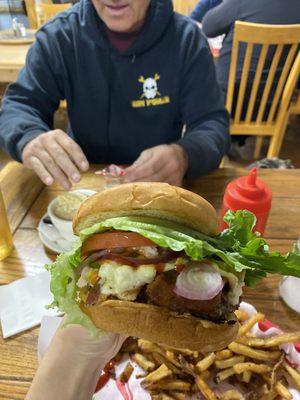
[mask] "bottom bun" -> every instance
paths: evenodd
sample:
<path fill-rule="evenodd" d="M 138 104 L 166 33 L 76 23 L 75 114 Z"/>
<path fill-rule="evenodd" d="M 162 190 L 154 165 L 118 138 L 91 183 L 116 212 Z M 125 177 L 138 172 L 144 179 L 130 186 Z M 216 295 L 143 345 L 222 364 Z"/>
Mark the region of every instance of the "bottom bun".
<path fill-rule="evenodd" d="M 119 333 L 140 338 L 173 347 L 187 349 L 204 352 L 218 351 L 224 348 L 236 338 L 238 330 L 238 324 L 234 313 L 229 320 L 236 322 L 231 324 L 225 323 L 218 324 L 210 321 L 200 319 L 188 314 L 181 315 L 164 308 L 152 305 L 118 300 L 108 300 L 93 306 L 88 307 L 82 306 L 83 311 L 89 316 L 97 327 L 107 331 Z"/>

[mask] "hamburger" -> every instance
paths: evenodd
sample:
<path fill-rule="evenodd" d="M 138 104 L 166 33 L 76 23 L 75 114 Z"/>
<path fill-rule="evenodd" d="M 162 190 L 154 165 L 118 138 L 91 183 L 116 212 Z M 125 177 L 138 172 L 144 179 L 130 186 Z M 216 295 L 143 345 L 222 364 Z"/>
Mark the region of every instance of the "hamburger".
<path fill-rule="evenodd" d="M 255 216 L 246 210 L 226 213 L 225 220 L 229 227 L 219 234 L 215 209 L 203 198 L 192 192 L 163 183 L 133 183 L 118 186 L 93 195 L 82 203 L 73 220 L 73 231 L 80 238 L 72 250 L 59 256 L 54 264 L 47 266 L 51 273 L 51 290 L 54 296 L 53 305 L 68 314 L 68 323 L 78 323 L 87 327 L 93 335 L 98 335 L 99 329 L 142 338 L 174 347 L 208 352 L 222 349 L 235 339 L 239 328 L 233 312 L 239 305 L 244 285 L 252 286 L 269 273 L 277 273 L 300 276 L 300 256 L 296 250 L 284 256 L 269 250 L 264 239 L 252 231 L 255 224 Z"/>

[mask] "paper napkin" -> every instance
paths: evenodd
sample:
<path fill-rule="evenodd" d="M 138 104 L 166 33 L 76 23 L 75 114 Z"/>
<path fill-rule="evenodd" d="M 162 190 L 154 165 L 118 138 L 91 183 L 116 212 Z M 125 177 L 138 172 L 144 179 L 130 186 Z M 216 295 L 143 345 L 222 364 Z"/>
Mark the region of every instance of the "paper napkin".
<path fill-rule="evenodd" d="M 45 307 L 52 302 L 53 299 L 50 290 L 50 276 L 49 272 L 45 271 L 34 276 L 20 279 L 6 285 L 0 287 L 0 319 L 2 328 L 3 338 L 6 338 L 24 331 L 40 324 L 43 315 L 58 315 L 58 311 L 51 309 L 47 310 Z"/>

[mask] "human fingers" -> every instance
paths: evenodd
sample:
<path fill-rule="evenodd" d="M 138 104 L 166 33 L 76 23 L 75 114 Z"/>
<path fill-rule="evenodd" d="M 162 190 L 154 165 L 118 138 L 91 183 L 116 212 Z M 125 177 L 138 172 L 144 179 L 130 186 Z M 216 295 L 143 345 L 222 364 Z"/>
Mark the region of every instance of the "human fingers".
<path fill-rule="evenodd" d="M 142 162 L 136 165 L 132 165 L 131 167 L 127 169 L 127 172 L 125 176 L 125 182 L 141 181 L 157 173 L 161 169 L 162 169 L 166 161 L 164 158 L 160 157 L 158 152 L 153 151 L 150 157 L 146 159 Z"/>
<path fill-rule="evenodd" d="M 55 181 L 56 181 L 66 190 L 70 190 L 72 186 L 72 185 L 68 178 L 61 169 L 56 163 L 56 162 L 47 151 L 43 147 L 37 146 L 36 147 L 33 155 L 38 158 L 43 165 L 46 170 L 51 174 Z"/>
<path fill-rule="evenodd" d="M 78 167 L 79 168 L 83 171 L 87 171 L 89 168 L 89 163 L 87 159 L 80 146 L 65 133 L 61 130 L 62 134 L 57 134 L 56 139 L 57 141 L 68 154 Z"/>
<path fill-rule="evenodd" d="M 68 178 L 74 182 L 78 182 L 80 179 L 80 173 L 78 169 L 72 160 L 69 155 L 59 143 L 59 142 L 55 140 L 55 137 L 45 137 L 43 140 L 43 144 L 45 149 L 60 168 Z"/>
<path fill-rule="evenodd" d="M 53 184 L 54 180 L 54 179 L 44 166 L 42 162 L 36 157 L 35 156 L 31 156 L 24 164 L 28 167 L 34 170 L 35 172 L 39 177 L 45 185 L 49 185 Z"/>

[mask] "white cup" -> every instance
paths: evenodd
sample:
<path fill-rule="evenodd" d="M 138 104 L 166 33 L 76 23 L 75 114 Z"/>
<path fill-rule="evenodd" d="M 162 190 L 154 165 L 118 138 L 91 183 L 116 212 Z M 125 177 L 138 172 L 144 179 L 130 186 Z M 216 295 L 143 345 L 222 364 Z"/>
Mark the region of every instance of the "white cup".
<path fill-rule="evenodd" d="M 50 218 L 53 224 L 59 232 L 61 236 L 65 239 L 70 242 L 72 242 L 78 239 L 73 233 L 72 222 L 73 221 L 66 220 L 56 216 L 55 212 L 54 212 L 56 204 L 57 204 L 58 198 L 56 198 L 52 200 L 48 206 L 48 210 L 47 211 Z M 91 190 L 80 189 L 69 193 L 80 193 L 85 195 L 90 196 L 96 193 L 95 191 Z"/>

